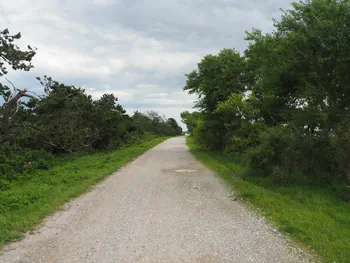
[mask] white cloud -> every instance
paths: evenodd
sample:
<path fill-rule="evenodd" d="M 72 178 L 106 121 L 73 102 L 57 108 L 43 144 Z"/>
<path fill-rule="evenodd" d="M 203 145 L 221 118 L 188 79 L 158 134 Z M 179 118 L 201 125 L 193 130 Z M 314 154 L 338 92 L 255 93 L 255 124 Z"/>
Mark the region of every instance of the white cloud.
<path fill-rule="evenodd" d="M 92 0 L 92 3 L 98 5 L 109 5 L 114 4 L 118 1 L 114 0 Z"/>
<path fill-rule="evenodd" d="M 139 83 L 141 84 L 137 84 L 135 87 L 138 89 L 156 89 L 160 87 L 157 85 L 149 84 Z"/>
<path fill-rule="evenodd" d="M 152 94 L 148 94 L 147 97 L 150 98 L 165 98 L 169 96 L 169 94 L 167 93 L 150 93 Z"/>
<path fill-rule="evenodd" d="M 144 69 L 152 68 L 164 70 L 181 70 L 189 65 L 193 65 L 200 57 L 193 53 L 177 52 L 159 52 L 152 50 L 142 49 L 138 49 L 134 50 L 130 53 L 130 58 L 129 62 L 130 64 L 139 68 L 146 68 Z"/>
<path fill-rule="evenodd" d="M 40 50 L 40 55 L 36 56 L 34 60 L 33 59 L 33 64 L 36 65 L 35 72 L 40 72 L 44 74 L 59 77 L 66 77 L 68 76 L 73 78 L 76 77 L 108 77 L 111 73 L 111 69 L 108 62 L 104 63 L 96 58 L 80 53 L 62 49 L 56 48 L 49 49 L 42 46 Z M 120 61 L 117 68 L 116 66 L 114 70 L 121 67 Z"/>
<path fill-rule="evenodd" d="M 22 38 L 18 43 L 23 47 L 29 44 L 39 49 L 33 61 L 35 68 L 30 72 L 12 72 L 7 76 L 19 85 L 23 85 L 36 91 L 40 89 L 33 77 L 46 74 L 65 83 L 84 87 L 95 99 L 107 92 L 115 94 L 126 109 L 156 110 L 178 120 L 180 112 L 184 110 L 191 110 L 195 98 L 182 91 L 185 81 L 184 74 L 196 68 L 198 62 L 204 55 L 217 52 L 223 48 L 236 48 L 241 51 L 246 45 L 244 38 L 244 31 L 256 27 L 269 31 L 272 27 L 272 18 L 280 13 L 279 8 L 288 6 L 290 0 L 249 0 L 245 1 L 231 0 L 194 0 L 190 1 L 174 0 L 170 1 L 156 0 L 143 1 L 139 0 L 78 0 L 72 1 L 50 0 L 1 0 L 0 5 L 0 25 L 14 33 L 22 32 Z"/>

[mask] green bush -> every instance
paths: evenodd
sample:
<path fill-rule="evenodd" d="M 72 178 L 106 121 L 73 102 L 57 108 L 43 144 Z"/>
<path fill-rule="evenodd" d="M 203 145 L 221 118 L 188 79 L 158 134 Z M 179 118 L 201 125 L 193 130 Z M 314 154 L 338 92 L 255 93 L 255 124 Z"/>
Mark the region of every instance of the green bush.
<path fill-rule="evenodd" d="M 206 120 L 199 120 L 195 129 L 194 134 L 195 139 L 196 137 L 196 142 L 200 145 L 209 147 L 213 149 L 223 149 L 224 147 L 224 143 L 223 139 L 225 135 L 225 131 L 224 124 L 221 120 L 218 119 L 213 116 L 209 116 Z"/>
<path fill-rule="evenodd" d="M 309 183 L 320 185 L 326 185 L 343 180 L 343 172 L 341 168 L 338 164 L 339 150 L 335 144 L 328 138 L 323 138 L 317 135 L 309 135 L 298 138 L 294 147 L 298 153 L 298 158 L 296 161 L 295 165 L 297 165 L 299 171 L 308 179 Z"/>
<path fill-rule="evenodd" d="M 268 176 L 271 175 L 275 183 L 282 184 L 290 184 L 299 182 L 326 186 L 333 183 L 339 183 L 343 177 L 342 171 L 339 167 L 337 159 L 339 155 L 336 145 L 330 139 L 323 138 L 316 134 L 297 134 L 287 127 L 280 127 L 276 126 L 268 129 L 262 133 L 259 137 L 260 144 L 256 147 L 252 147 L 245 152 L 245 155 L 249 161 L 250 166 L 255 170 L 258 175 Z"/>
<path fill-rule="evenodd" d="M 49 153 L 42 150 L 34 150 L 11 145 L 9 144 L 5 144 L 0 146 L 0 178 L 2 183 L 0 183 L 0 188 L 5 186 L 7 181 L 12 181 L 18 179 L 19 176 L 23 176 L 31 174 L 36 170 L 46 170 L 51 168 L 53 164 L 54 160 L 53 156 Z"/>
<path fill-rule="evenodd" d="M 288 129 L 284 128 L 276 127 L 271 127 L 261 134 L 259 140 L 261 143 L 258 147 L 252 148 L 247 153 L 249 157 L 250 163 L 252 168 L 266 175 L 271 174 L 274 167 L 277 166 L 284 166 L 283 170 L 289 173 L 293 169 L 293 165 L 295 162 L 295 153 L 293 147 L 295 139 Z"/>

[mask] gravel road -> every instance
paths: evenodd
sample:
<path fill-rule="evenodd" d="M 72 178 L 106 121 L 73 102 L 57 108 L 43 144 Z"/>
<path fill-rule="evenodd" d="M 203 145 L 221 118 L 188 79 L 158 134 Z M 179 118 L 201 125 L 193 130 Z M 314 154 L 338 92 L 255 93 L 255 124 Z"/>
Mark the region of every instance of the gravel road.
<path fill-rule="evenodd" d="M 126 262 L 201 262 L 212 263 L 228 262 L 245 263 L 249 262 L 288 263 L 310 262 L 308 257 L 257 216 L 240 203 L 230 199 L 230 193 L 224 183 L 209 170 L 201 165 L 189 152 L 184 137 L 170 139 L 147 152 L 109 177 L 86 194 L 70 202 L 44 221 L 40 227 L 21 241 L 7 246 L 4 253 L 0 258 L 0 262 L 61 263 L 82 262 L 86 263 L 95 262 L 107 263 Z"/>

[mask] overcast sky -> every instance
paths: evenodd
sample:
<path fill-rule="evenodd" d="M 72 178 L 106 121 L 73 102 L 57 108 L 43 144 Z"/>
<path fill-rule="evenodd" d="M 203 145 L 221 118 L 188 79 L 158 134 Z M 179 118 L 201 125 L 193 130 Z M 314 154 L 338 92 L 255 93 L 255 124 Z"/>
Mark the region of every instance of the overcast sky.
<path fill-rule="evenodd" d="M 21 46 L 31 45 L 37 47 L 38 51 L 33 61 L 35 68 L 29 72 L 13 72 L 7 76 L 18 88 L 28 88 L 37 92 L 41 91 L 39 83 L 35 80 L 36 76 L 48 75 L 61 82 L 84 87 L 95 99 L 106 93 L 114 93 L 122 104 L 130 114 L 135 110 L 154 110 L 180 121 L 179 113 L 185 110 L 191 110 L 195 99 L 182 91 L 185 81 L 184 74 L 196 68 L 196 65 L 204 55 L 217 53 L 224 48 L 235 48 L 241 52 L 245 47 L 244 32 L 255 27 L 267 32 L 272 31 L 272 18 L 279 18 L 281 13 L 279 9 L 289 7 L 290 0 L 124 0 L 0 0 L 0 29 L 8 28 L 12 33 L 22 32 Z"/>

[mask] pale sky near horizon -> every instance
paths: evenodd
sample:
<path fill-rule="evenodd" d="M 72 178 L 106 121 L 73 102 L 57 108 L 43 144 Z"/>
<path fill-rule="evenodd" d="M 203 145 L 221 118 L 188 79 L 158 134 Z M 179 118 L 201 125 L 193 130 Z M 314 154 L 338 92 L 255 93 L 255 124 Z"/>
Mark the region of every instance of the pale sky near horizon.
<path fill-rule="evenodd" d="M 224 48 L 235 48 L 239 51 L 243 51 L 247 43 L 244 39 L 246 30 L 250 31 L 254 27 L 269 33 L 272 29 L 272 18 L 279 18 L 281 14 L 280 8 L 286 9 L 290 7 L 290 0 L 248 0 L 244 1 L 232 0 L 143 0 L 4 0 L 0 1 L 0 30 L 7 28 L 13 33 L 22 32 L 21 47 L 28 45 L 37 47 L 37 54 L 33 60 L 35 68 L 28 72 L 12 72 L 6 76 L 19 88 L 26 88 L 39 93 L 43 91 L 35 77 L 47 75 L 68 85 L 81 86 L 96 99 L 105 93 L 113 93 L 118 97 L 119 101 L 130 114 L 135 110 L 153 110 L 180 121 L 180 112 L 192 109 L 196 97 L 190 96 L 182 90 L 185 83 L 185 74 L 193 70 L 204 55 L 217 53 Z"/>

